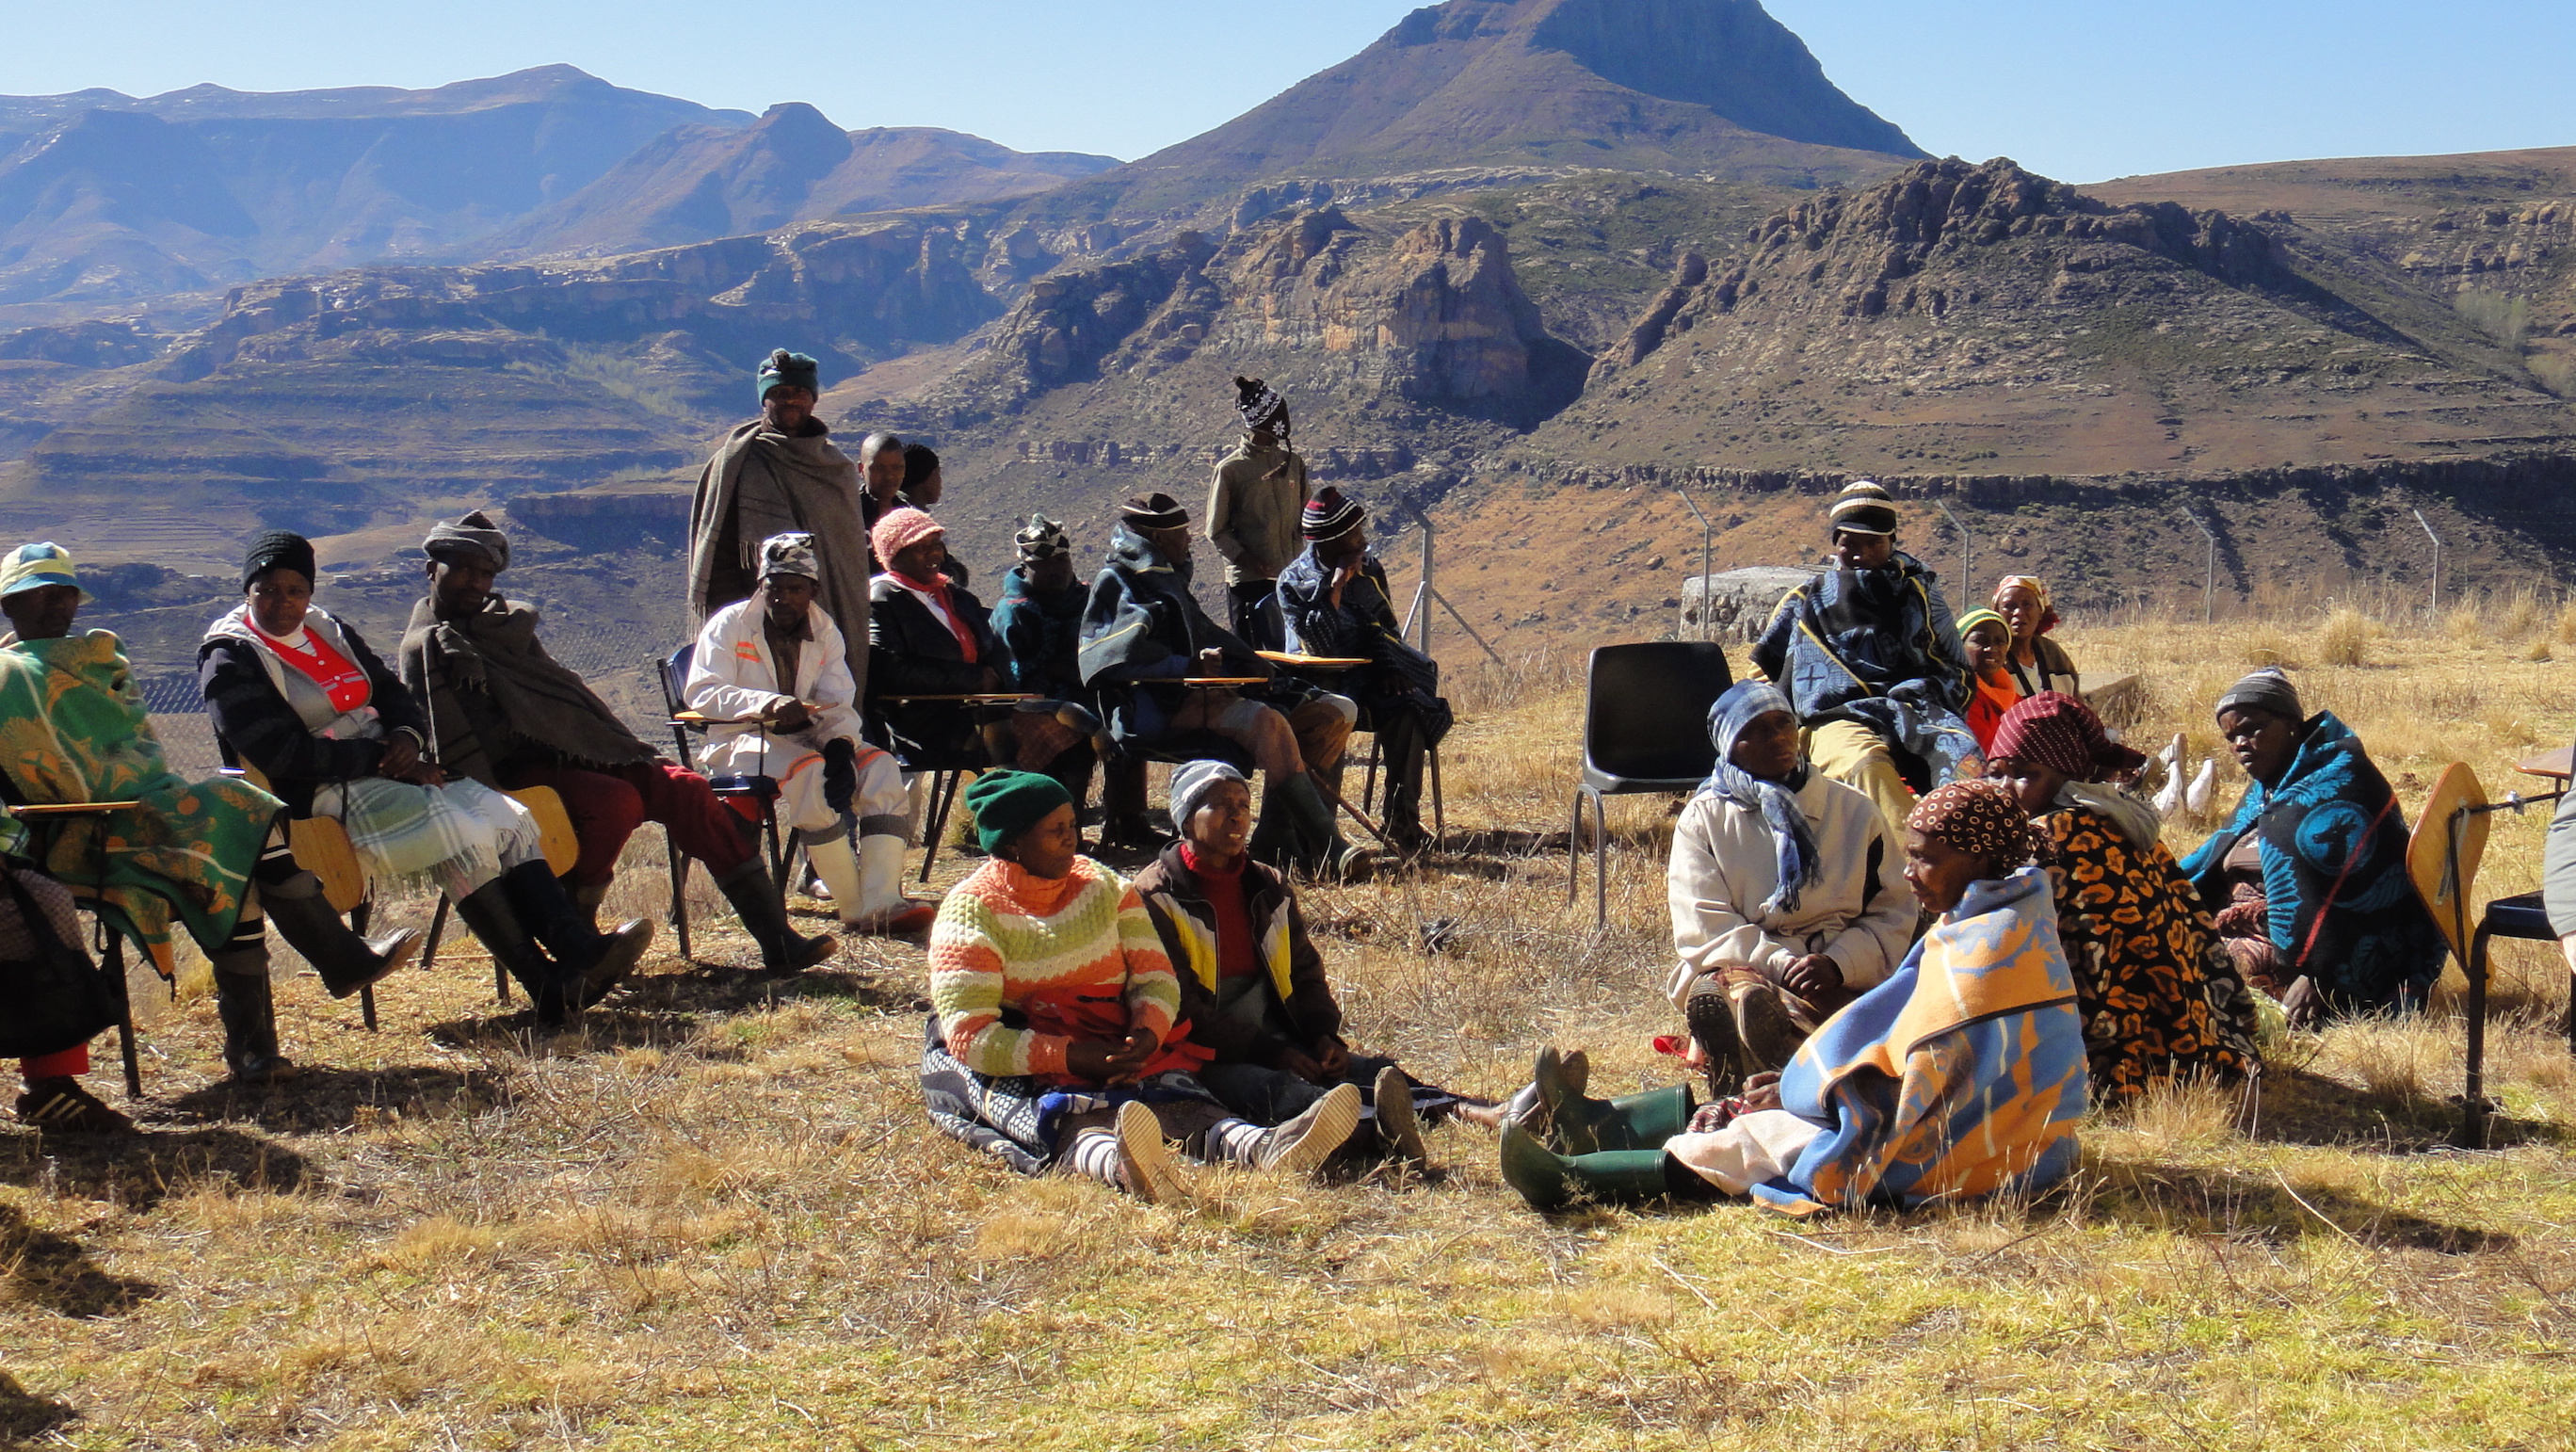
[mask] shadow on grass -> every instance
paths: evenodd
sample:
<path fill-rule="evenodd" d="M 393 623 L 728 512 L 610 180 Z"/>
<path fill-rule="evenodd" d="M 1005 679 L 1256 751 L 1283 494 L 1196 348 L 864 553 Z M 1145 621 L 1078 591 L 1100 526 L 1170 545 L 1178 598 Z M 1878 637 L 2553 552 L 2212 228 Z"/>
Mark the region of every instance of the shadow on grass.
<path fill-rule="evenodd" d="M 16 1206 L 0 1205 L 0 1266 L 4 1266 L 10 1287 L 16 1298 L 63 1316 L 85 1319 L 121 1314 L 159 1293 L 161 1288 L 150 1281 L 111 1274 L 94 1263 L 78 1240 L 34 1226 Z M 0 1387 L 0 1431 L 18 1431 L 9 1422 L 12 1386 Z"/>
<path fill-rule="evenodd" d="M 2457 1255 L 2512 1250 L 2519 1242 L 2512 1234 L 2444 1222 L 2380 1204 L 2338 1187 L 2228 1170 L 2114 1163 L 2098 1165 L 2079 1213 L 2085 1221 L 2207 1236 L 2251 1237 L 2280 1245 L 2316 1235 L 2338 1235 L 2373 1249 L 2417 1249 Z"/>
<path fill-rule="evenodd" d="M 0 1452 L 15 1452 L 40 1445 L 63 1445 L 55 1435 L 57 1429 L 81 1417 L 79 1412 L 69 1404 L 28 1391 L 15 1377 L 0 1371 Z"/>
<path fill-rule="evenodd" d="M 2275 1066 L 2265 1071 L 2260 1115 L 2251 1136 L 2263 1141 L 2397 1153 L 2414 1153 L 2456 1143 L 2463 1119 L 2463 1105 L 2456 1096 L 2439 1096 L 2416 1090 L 2372 1090 L 2300 1069 Z M 2488 1115 L 2485 1149 L 2531 1143 L 2563 1146 L 2576 1141 L 2576 1131 L 2552 1121 Z"/>
<path fill-rule="evenodd" d="M 274 1132 L 296 1134 L 335 1131 L 354 1124 L 362 1107 L 393 1110 L 408 1118 L 475 1113 L 502 1102 L 507 1093 L 497 1075 L 435 1066 L 403 1066 L 374 1070 L 306 1068 L 292 1081 L 274 1086 L 250 1086 L 219 1082 L 177 1098 L 171 1107 L 181 1114 L 207 1120 L 248 1121 Z"/>
<path fill-rule="evenodd" d="M 270 1139 L 225 1127 L 124 1136 L 50 1137 L 40 1144 L 34 1135 L 0 1137 L 0 1181 L 48 1192 L 148 1209 L 172 1195 L 223 1183 L 233 1188 L 288 1192 L 303 1186 L 312 1171 L 302 1155 Z"/>

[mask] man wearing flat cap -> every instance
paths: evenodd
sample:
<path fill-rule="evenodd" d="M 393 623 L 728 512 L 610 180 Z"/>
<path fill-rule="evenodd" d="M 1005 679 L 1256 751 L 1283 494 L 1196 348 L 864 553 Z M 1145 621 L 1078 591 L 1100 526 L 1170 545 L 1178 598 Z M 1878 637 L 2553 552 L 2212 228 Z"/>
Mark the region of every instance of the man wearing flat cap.
<path fill-rule="evenodd" d="M 1870 796 L 1899 838 L 1917 795 L 1961 775 L 1983 775 L 1982 753 L 1962 716 L 1971 689 L 1969 669 L 1953 616 L 1930 570 L 1896 547 L 1898 514 L 1892 497 L 1876 482 L 1861 479 L 1843 488 L 1830 509 L 1829 533 L 1835 568 L 1786 593 L 1752 652 L 1755 668 L 1787 694 L 1807 730 L 1808 759 L 1825 774 Z"/>
<path fill-rule="evenodd" d="M 828 426 L 812 414 L 819 392 L 818 362 L 810 357 L 777 349 L 760 365 L 755 385 L 762 416 L 734 428 L 703 469 L 692 506 L 689 600 L 692 620 L 700 625 L 720 607 L 750 597 L 759 584 L 762 541 L 787 532 L 811 534 L 823 575 L 818 601 L 843 631 L 852 679 L 863 692 L 867 680 L 869 580 L 873 574 L 867 525 L 875 513 L 858 466 L 832 442 Z M 871 473 L 886 475 L 888 495 L 900 485 L 902 470 L 900 440 L 870 456 Z"/>
<path fill-rule="evenodd" d="M 493 587 L 511 560 L 508 540 L 480 511 L 436 524 L 423 544 L 429 592 L 413 611 L 400 647 L 400 674 L 430 723 L 433 752 L 444 769 L 501 791 L 546 785 L 559 793 L 581 849 L 565 885 L 578 903 L 594 912 L 605 896 L 626 839 L 646 820 L 666 826 L 678 851 L 705 864 L 773 971 L 797 971 L 833 955 L 832 939 L 799 936 L 788 924 L 775 886 L 739 816 L 716 799 L 706 779 L 669 761 L 632 733 L 576 672 L 554 659 L 538 637 L 541 620 L 533 606 L 508 600 Z"/>

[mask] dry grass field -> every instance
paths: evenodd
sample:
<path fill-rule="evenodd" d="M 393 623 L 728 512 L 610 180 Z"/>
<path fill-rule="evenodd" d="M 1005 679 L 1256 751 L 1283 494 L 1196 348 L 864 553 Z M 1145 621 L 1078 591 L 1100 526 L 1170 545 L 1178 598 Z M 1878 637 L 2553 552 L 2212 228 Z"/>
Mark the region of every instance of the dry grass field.
<path fill-rule="evenodd" d="M 1303 1448 L 2476 1448 L 2568 1446 L 2576 1391 L 2576 1088 L 2563 961 L 2526 943 L 2500 949 L 2492 1090 L 2503 1102 L 2495 1149 L 2452 1149 L 2461 1036 L 2452 992 L 2419 1024 L 2344 1026 L 2284 1044 L 2253 1114 L 2206 1092 L 2155 1100 L 2125 1122 L 2090 1122 L 2076 1180 L 2038 1201 L 1794 1223 L 1742 1206 L 1537 1217 L 1498 1182 L 1490 1134 L 1455 1126 L 1432 1135 L 1441 1174 L 1317 1185 L 1205 1170 L 1193 1205 L 1147 1209 L 1085 1182 L 1020 1179 L 931 1133 L 914 1089 L 925 981 L 918 947 L 853 939 L 837 966 L 777 988 L 659 954 L 642 986 L 575 1035 L 533 1046 L 469 949 L 387 984 L 378 1035 L 303 979 L 286 990 L 288 1043 L 309 1069 L 296 1091 L 235 1095 L 210 1082 L 218 1041 L 210 1004 L 187 998 L 146 1030 L 149 1137 L 113 1151 L 0 1133 L 0 1447 Z M 1661 799 L 1617 801 L 1609 932 L 1564 905 L 1563 827 L 1581 712 L 1576 676 L 1556 665 L 1462 685 L 1466 719 L 1446 752 L 1451 825 L 1475 840 L 1414 878 L 1308 897 L 1360 1043 L 1454 1088 L 1506 1094 L 1542 1043 L 1589 1047 L 1600 1089 L 1670 1081 L 1647 1039 L 1679 1028 L 1662 1007 Z M 2283 606 L 2265 623 L 2077 620 L 2063 632 L 2092 676 L 2139 670 L 2152 682 L 2145 745 L 2186 731 L 2194 761 L 2218 749 L 2204 703 L 2257 660 L 2293 662 L 2309 701 L 2352 720 L 2413 807 L 2440 763 L 2465 759 L 2499 792 L 2515 758 L 2576 731 L 2557 651 L 2576 652 L 2576 614 L 2530 596 L 2486 601 L 2432 626 Z M 2499 817 L 2480 896 L 2534 886 L 2544 815 Z M 629 908 L 660 902 L 640 837 Z M 708 930 L 702 956 L 743 962 L 740 938 Z"/>

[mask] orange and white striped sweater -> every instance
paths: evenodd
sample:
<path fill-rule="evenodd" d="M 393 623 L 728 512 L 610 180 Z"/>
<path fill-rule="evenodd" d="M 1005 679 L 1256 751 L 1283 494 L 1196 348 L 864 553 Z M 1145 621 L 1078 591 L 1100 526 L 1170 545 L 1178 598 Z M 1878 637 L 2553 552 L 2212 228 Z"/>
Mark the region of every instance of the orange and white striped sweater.
<path fill-rule="evenodd" d="M 931 999 L 947 1049 L 967 1069 L 994 1077 L 1033 1075 L 1068 1083 L 1066 1050 L 1078 1039 L 1121 1040 L 1133 1026 L 1152 1030 L 1164 1046 L 1146 1066 L 1146 1074 L 1193 1067 L 1207 1055 L 1186 1042 L 1185 1025 L 1175 1025 L 1180 993 L 1171 965 L 1139 894 L 1110 868 L 1079 857 L 1067 877 L 1050 882 L 996 857 L 951 889 L 942 904 L 930 934 Z"/>

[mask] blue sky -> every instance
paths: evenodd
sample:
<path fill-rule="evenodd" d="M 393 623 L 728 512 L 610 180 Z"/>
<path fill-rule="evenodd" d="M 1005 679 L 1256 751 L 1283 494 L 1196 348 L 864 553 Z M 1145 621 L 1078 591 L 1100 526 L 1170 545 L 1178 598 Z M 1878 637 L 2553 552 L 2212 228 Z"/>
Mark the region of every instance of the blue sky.
<path fill-rule="evenodd" d="M 0 0 L 0 93 L 52 93 L 99 85 L 141 95 L 207 81 L 249 91 L 382 83 L 415 87 L 563 61 L 624 85 L 757 112 L 777 100 L 808 100 L 845 127 L 923 123 L 974 132 L 1022 149 L 1088 150 L 1132 158 L 1215 125 L 1364 46 L 1412 7 L 1403 0 L 1304 0 L 1282 5 L 1144 0 L 1083 4 L 1021 0 L 725 6 L 662 0 L 423 0 L 387 8 L 298 0 L 129 0 L 112 10 Z M 2070 181 L 2272 159 L 2575 145 L 2576 0 L 2165 0 L 2154 7 L 2061 0 L 1769 0 L 1771 11 L 1807 39 L 1834 80 L 1938 154 L 2003 155 Z"/>

